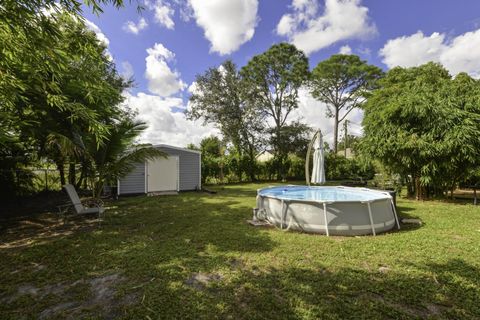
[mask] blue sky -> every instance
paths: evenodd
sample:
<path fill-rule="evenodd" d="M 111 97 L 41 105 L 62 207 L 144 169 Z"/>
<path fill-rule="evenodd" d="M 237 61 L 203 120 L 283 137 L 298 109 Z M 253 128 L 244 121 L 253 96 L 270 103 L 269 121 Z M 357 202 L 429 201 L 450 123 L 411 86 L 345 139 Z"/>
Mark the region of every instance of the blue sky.
<path fill-rule="evenodd" d="M 142 140 L 155 143 L 168 143 L 183 146 L 190 142 L 197 143 L 205 136 L 217 133 L 215 128 L 185 119 L 183 112 L 188 106 L 188 99 L 196 74 L 202 73 L 209 67 L 217 66 L 226 59 L 232 59 L 241 67 L 252 57 L 268 49 L 272 44 L 284 41 L 293 43 L 309 55 L 311 69 L 320 61 L 338 52 L 357 54 L 363 59 L 386 70 L 397 65 L 412 66 L 431 61 L 442 62 L 453 75 L 464 70 L 477 78 L 480 73 L 480 0 L 449 1 L 445 0 L 406 0 L 400 1 L 358 0 L 149 0 L 144 2 L 144 10 L 139 13 L 135 3 L 118 10 L 110 7 L 105 8 L 104 13 L 96 16 L 85 9 L 84 15 L 90 26 L 106 44 L 120 72 L 134 77 L 136 86 L 126 94 L 126 103 L 139 111 L 139 117 L 150 125 Z M 331 120 L 325 118 L 325 106 L 317 102 L 304 90 L 300 99 L 300 107 L 295 116 L 313 126 L 322 127 L 326 132 L 331 131 Z M 361 111 L 356 111 L 349 116 L 353 122 L 351 131 L 360 135 Z"/>

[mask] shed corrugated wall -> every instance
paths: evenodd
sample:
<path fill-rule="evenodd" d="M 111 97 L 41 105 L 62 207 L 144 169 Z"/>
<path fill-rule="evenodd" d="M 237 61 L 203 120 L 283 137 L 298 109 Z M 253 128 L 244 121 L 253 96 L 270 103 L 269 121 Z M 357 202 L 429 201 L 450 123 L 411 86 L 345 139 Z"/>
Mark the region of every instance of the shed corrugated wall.
<path fill-rule="evenodd" d="M 201 171 L 200 166 L 201 156 L 200 154 L 166 146 L 165 145 L 157 147 L 161 150 L 170 155 L 175 155 L 179 156 L 179 177 L 180 175 L 179 188 L 181 191 L 194 190 L 201 188 Z M 140 163 L 134 166 L 136 167 L 129 174 L 119 180 L 119 188 L 120 186 L 119 194 L 132 194 L 145 193 L 145 163 Z"/>
<path fill-rule="evenodd" d="M 200 156 L 202 156 L 198 153 L 191 152 L 165 146 L 161 146 L 159 149 L 165 152 L 170 155 L 179 155 L 179 161 L 180 189 L 181 191 L 190 190 L 195 190 L 201 188 Z"/>
<path fill-rule="evenodd" d="M 119 188 L 120 186 L 119 194 L 128 194 L 145 193 L 145 163 L 138 163 L 132 171 L 127 175 L 123 178 L 119 179 Z"/>

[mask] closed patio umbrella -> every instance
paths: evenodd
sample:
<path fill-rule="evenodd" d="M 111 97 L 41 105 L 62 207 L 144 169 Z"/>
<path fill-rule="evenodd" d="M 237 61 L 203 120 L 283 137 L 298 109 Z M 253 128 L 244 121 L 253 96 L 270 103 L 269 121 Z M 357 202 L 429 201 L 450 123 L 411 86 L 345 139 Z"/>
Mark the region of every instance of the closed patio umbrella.
<path fill-rule="evenodd" d="M 317 137 L 314 143 L 313 166 L 311 181 L 312 184 L 324 184 L 326 181 L 325 177 L 324 162 L 324 158 L 323 141 L 321 132 L 318 132 Z"/>

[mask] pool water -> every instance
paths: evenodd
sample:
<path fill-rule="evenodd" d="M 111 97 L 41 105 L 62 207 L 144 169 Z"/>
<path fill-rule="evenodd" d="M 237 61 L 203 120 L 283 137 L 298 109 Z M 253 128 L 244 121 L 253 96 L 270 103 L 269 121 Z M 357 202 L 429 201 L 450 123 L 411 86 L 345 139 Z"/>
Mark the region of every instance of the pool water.
<path fill-rule="evenodd" d="M 261 196 L 265 196 L 288 200 L 306 200 L 324 202 L 333 201 L 337 202 L 364 201 L 369 201 L 389 198 L 390 197 L 383 192 L 363 188 L 333 187 L 304 186 L 281 186 L 277 187 L 272 187 L 260 190 L 258 194 Z"/>

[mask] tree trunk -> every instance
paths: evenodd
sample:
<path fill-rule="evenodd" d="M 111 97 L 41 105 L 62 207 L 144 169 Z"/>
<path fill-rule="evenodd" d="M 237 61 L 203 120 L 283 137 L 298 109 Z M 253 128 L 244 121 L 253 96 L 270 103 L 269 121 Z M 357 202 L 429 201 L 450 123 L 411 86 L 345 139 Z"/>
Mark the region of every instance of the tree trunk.
<path fill-rule="evenodd" d="M 287 180 L 287 171 L 286 164 L 288 156 L 289 155 L 282 154 L 282 157 L 280 161 L 281 165 L 281 168 L 282 182 L 286 182 Z"/>
<path fill-rule="evenodd" d="M 416 196 L 416 200 L 422 200 L 422 192 L 420 183 L 420 179 L 419 177 L 415 177 L 415 186 Z"/>
<path fill-rule="evenodd" d="M 418 192 L 418 190 L 417 181 L 419 185 L 419 181 L 417 177 L 418 176 L 416 168 L 411 168 L 410 181 L 411 188 L 411 192 L 410 196 L 413 197 L 417 198 Z"/>
<path fill-rule="evenodd" d="M 253 167 L 249 168 L 249 174 L 248 172 L 251 182 L 256 182 L 256 180 L 257 180 L 255 175 L 255 171 Z"/>
<path fill-rule="evenodd" d="M 220 171 L 219 176 L 221 177 L 219 177 L 220 179 L 220 184 L 223 185 L 224 176 L 223 169 L 223 164 L 221 161 L 219 167 Z"/>
<path fill-rule="evenodd" d="M 248 152 L 247 150 L 248 156 L 248 174 L 252 182 L 256 181 L 255 173 L 256 171 L 256 165 L 255 152 L 253 147 L 249 143 Z"/>
<path fill-rule="evenodd" d="M 285 170 L 284 151 L 281 145 L 281 125 L 278 119 L 276 122 L 275 143 L 276 155 L 278 163 L 278 177 L 281 181 L 285 181 Z"/>
<path fill-rule="evenodd" d="M 82 160 L 81 165 L 80 171 L 80 175 L 79 179 L 77 179 L 75 186 L 75 187 L 77 190 L 81 188 L 83 184 L 84 186 L 87 175 L 87 164 L 85 160 Z"/>
<path fill-rule="evenodd" d="M 345 119 L 344 122 L 344 157 L 347 158 L 347 148 L 348 132 L 348 120 Z"/>
<path fill-rule="evenodd" d="M 237 175 L 239 182 L 242 182 L 242 179 L 244 171 L 244 159 L 241 153 L 238 153 L 238 167 L 236 175 Z"/>
<path fill-rule="evenodd" d="M 338 107 L 335 107 L 335 113 L 334 132 L 334 154 L 337 155 L 338 149 L 338 136 L 339 118 L 339 111 Z"/>
<path fill-rule="evenodd" d="M 409 197 L 413 197 L 415 194 L 415 185 L 414 176 L 412 173 L 409 178 L 408 175 L 406 175 L 405 180 L 405 182 L 407 186 L 407 196 Z"/>
<path fill-rule="evenodd" d="M 104 181 L 98 181 L 94 186 L 92 189 L 93 189 L 93 197 L 96 199 L 100 199 L 102 194 L 102 193 L 105 183 Z"/>
<path fill-rule="evenodd" d="M 75 188 L 78 190 L 81 186 L 85 178 L 84 171 L 85 170 L 81 170 L 80 178 L 76 181 Z"/>
<path fill-rule="evenodd" d="M 256 181 L 255 172 L 256 163 L 255 162 L 255 158 L 251 153 L 249 156 L 249 163 L 250 163 L 248 167 L 248 173 L 251 181 L 254 182 Z"/>
<path fill-rule="evenodd" d="M 56 162 L 57 169 L 59 173 L 60 179 L 61 184 L 62 186 L 66 184 L 64 169 L 64 167 L 63 162 Z"/>
<path fill-rule="evenodd" d="M 75 185 L 76 185 L 76 171 L 75 164 L 74 162 L 70 162 L 69 165 L 69 170 L 68 179 L 70 184 Z"/>
<path fill-rule="evenodd" d="M 450 188 L 450 199 L 453 200 L 454 198 L 454 193 L 456 186 L 457 182 L 456 184 L 457 179 L 458 178 L 454 177 L 451 182 L 450 186 L 449 190 Z M 448 196 L 448 191 L 447 194 Z"/>

